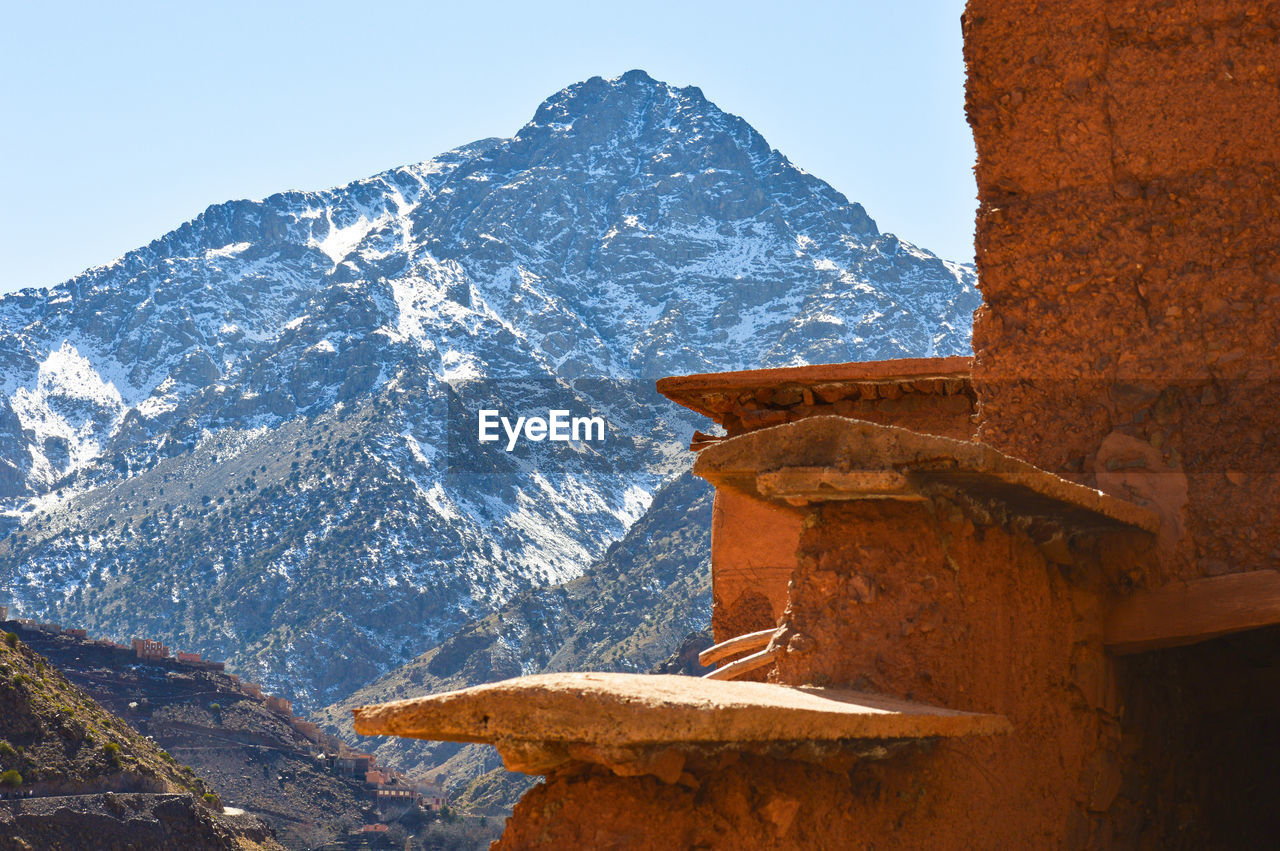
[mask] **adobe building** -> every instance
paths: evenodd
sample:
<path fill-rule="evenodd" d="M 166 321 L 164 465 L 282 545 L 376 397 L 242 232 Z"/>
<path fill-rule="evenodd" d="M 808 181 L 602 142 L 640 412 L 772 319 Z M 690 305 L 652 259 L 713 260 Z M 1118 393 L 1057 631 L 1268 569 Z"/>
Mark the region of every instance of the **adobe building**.
<path fill-rule="evenodd" d="M 163 660 L 170 657 L 169 649 L 159 641 L 143 638 L 133 638 L 131 644 L 131 648 L 139 659 L 153 660 Z"/>
<path fill-rule="evenodd" d="M 1157 4 L 971 0 L 964 16 L 968 114 L 978 148 L 977 259 L 984 304 L 975 317 L 974 359 L 932 359 L 681 377 L 659 382 L 663 393 L 724 426 L 726 437 L 695 436 L 695 472 L 716 485 L 712 554 L 716 671 L 708 678 L 583 673 L 533 676 L 355 711 L 359 732 L 495 743 L 510 768 L 546 776 L 516 807 L 499 848 L 1270 848 L 1280 834 L 1280 759 L 1280 483 L 1275 462 L 1280 431 L 1280 195 L 1275 128 L 1280 125 L 1280 4 L 1174 0 Z"/>

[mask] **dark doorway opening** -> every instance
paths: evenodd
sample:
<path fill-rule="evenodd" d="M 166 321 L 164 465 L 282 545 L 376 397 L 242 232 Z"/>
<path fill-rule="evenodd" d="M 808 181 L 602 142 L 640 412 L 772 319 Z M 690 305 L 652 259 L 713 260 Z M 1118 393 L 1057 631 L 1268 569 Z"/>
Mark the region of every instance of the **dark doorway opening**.
<path fill-rule="evenodd" d="M 1127 700 L 1121 751 L 1129 766 L 1125 783 L 1126 803 L 1134 806 L 1130 836 L 1137 846 L 1218 849 L 1280 848 L 1280 658 L 1280 626 L 1238 633 L 1189 646 L 1134 655 L 1118 662 Z"/>

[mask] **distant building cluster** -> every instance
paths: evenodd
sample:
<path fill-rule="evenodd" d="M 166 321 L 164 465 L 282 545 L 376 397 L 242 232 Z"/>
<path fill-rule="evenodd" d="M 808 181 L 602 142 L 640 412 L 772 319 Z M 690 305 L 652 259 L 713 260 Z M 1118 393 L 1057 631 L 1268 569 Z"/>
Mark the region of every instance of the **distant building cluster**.
<path fill-rule="evenodd" d="M 378 766 L 375 755 L 350 750 L 344 745 L 341 750 L 332 760 L 332 770 L 337 774 L 362 779 L 373 796 L 379 809 L 402 808 L 415 805 L 427 810 L 440 811 L 446 804 L 446 799 L 438 777 L 428 781 L 414 780 L 398 770 Z"/>
<path fill-rule="evenodd" d="M 37 629 L 56 635 L 65 635 L 81 639 L 87 639 L 87 630 L 81 629 L 62 628 L 60 624 L 38 622 L 34 620 L 25 618 L 18 618 L 14 622 L 28 629 Z M 0 606 L 0 621 L 8 620 L 8 612 L 7 607 Z"/>
<path fill-rule="evenodd" d="M 225 671 L 225 663 L 202 659 L 201 654 L 181 651 L 171 654 L 167 646 L 156 640 L 144 638 L 134 638 L 131 643 L 131 648 L 139 659 L 151 661 L 160 661 L 168 659 L 172 659 L 183 665 L 204 670 Z"/>

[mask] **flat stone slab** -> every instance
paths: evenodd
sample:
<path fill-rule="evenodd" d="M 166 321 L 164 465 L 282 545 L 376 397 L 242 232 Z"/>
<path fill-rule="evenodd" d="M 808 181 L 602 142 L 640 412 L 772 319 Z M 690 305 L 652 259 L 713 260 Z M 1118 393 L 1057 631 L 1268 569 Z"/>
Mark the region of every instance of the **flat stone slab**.
<path fill-rule="evenodd" d="M 1154 509 L 1112 497 L 1097 489 L 1074 483 L 979 443 L 914 432 L 903 428 L 836 416 L 818 416 L 741 435 L 703 449 L 694 466 L 694 473 L 719 486 L 731 487 L 763 499 L 798 505 L 828 501 L 877 498 L 922 499 L 941 488 L 963 492 L 972 497 L 1001 502 L 1014 514 L 1053 517 L 1083 528 L 1127 526 L 1155 533 L 1161 522 Z"/>
<path fill-rule="evenodd" d="M 434 740 L 498 743 L 508 740 L 618 746 L 784 742 L 948 737 L 1009 732 L 1011 724 L 1002 716 L 958 711 L 853 691 L 744 682 L 718 681 L 686 676 L 609 673 L 558 673 L 527 676 L 435 695 L 354 709 L 356 732 L 365 735 L 391 735 Z"/>

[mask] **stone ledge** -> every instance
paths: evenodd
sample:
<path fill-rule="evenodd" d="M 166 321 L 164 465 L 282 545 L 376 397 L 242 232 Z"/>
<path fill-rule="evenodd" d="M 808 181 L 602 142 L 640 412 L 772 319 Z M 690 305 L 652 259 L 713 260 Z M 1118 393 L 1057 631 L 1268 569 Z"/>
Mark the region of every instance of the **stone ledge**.
<path fill-rule="evenodd" d="M 903 428 L 835 416 L 820 416 L 752 432 L 717 443 L 701 451 L 693 472 L 719 487 L 727 486 L 757 497 L 793 505 L 840 500 L 877 498 L 920 499 L 942 490 L 956 490 L 978 499 L 999 501 L 1016 515 L 1056 518 L 1081 528 L 1128 526 L 1155 533 L 1161 522 L 1154 509 L 1121 500 L 1095 489 L 1069 481 L 979 443 L 914 432 Z"/>
<path fill-rule="evenodd" d="M 908 740 L 1007 733 L 1012 727 L 1003 716 L 964 712 L 852 691 L 744 682 L 729 682 L 682 676 L 608 673 L 562 673 L 533 675 L 457 691 L 353 709 L 358 734 L 497 744 L 509 769 L 541 774 L 572 761 L 605 764 L 619 774 L 653 774 L 674 783 L 691 752 L 713 752 L 738 749 L 790 758 L 848 747 L 863 756 L 883 754 L 889 746 Z"/>

